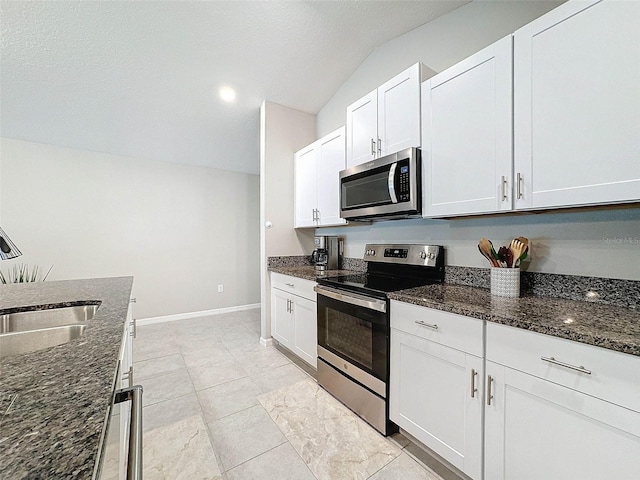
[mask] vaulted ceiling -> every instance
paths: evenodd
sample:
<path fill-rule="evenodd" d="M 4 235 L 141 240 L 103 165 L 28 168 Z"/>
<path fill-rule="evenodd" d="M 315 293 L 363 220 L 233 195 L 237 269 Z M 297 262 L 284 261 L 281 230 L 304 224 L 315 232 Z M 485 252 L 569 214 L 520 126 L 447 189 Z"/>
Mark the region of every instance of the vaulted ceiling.
<path fill-rule="evenodd" d="M 259 154 L 259 107 L 264 99 L 316 114 L 374 48 L 462 5 L 469 1 L 161 1 L 1 1 L 0 135 L 16 139 L 147 159 L 207 166 L 258 174 Z M 235 100 L 227 104 L 217 95 L 220 86 L 231 86 L 238 92 Z"/>

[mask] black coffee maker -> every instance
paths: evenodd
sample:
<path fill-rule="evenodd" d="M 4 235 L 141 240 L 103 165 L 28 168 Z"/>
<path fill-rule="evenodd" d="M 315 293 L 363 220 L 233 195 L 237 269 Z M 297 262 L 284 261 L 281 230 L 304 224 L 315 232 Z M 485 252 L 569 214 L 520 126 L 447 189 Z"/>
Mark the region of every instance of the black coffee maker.
<path fill-rule="evenodd" d="M 332 270 L 341 268 L 340 262 L 341 264 L 342 254 L 341 250 L 342 244 L 342 240 L 340 237 L 332 236 L 315 236 L 314 241 L 315 249 L 311 256 L 311 263 L 315 265 L 315 269 L 318 271 Z"/>

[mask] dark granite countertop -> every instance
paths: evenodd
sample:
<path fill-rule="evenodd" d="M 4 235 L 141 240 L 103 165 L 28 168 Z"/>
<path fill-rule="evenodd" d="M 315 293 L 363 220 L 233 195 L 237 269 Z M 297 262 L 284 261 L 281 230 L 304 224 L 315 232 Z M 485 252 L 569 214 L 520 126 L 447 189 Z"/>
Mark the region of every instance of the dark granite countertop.
<path fill-rule="evenodd" d="M 488 289 L 461 285 L 443 284 L 415 288 L 388 294 L 391 299 L 489 321 L 605 348 L 629 354 L 640 356 L 640 313 L 637 309 L 591 302 L 557 298 L 550 296 L 524 295 L 520 298 L 512 299 L 492 296 Z M 272 271 L 315 281 L 316 276 L 313 267 L 292 266 L 288 267 L 269 268 Z M 354 272 L 336 270 L 329 274 L 346 274 Z"/>
<path fill-rule="evenodd" d="M 133 282 L 133 277 L 108 278 L 5 285 L 0 286 L 0 314 L 28 310 L 100 303 L 95 317 L 86 323 L 87 327 L 83 335 L 70 343 L 30 353 L 3 358 L 0 364 L 0 479 L 91 479 L 107 412 L 111 399 Z"/>
<path fill-rule="evenodd" d="M 286 267 L 270 267 L 269 271 L 282 274 L 304 279 L 314 281 L 320 277 L 329 277 L 357 273 L 351 270 L 328 270 L 324 272 L 317 272 L 314 266 L 290 266 Z"/>

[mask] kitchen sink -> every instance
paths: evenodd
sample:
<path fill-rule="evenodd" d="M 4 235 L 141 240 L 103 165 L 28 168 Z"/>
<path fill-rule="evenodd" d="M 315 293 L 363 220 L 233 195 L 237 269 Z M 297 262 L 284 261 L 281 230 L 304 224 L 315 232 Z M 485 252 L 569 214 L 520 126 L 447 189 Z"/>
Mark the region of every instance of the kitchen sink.
<path fill-rule="evenodd" d="M 21 332 L 54 327 L 73 325 L 81 324 L 90 320 L 94 317 L 99 305 L 79 305 L 81 306 L 66 307 L 29 311 L 0 315 L 0 334 L 16 332 Z"/>
<path fill-rule="evenodd" d="M 66 343 L 78 338 L 83 334 L 89 321 L 94 317 L 99 305 L 79 305 L 81 306 L 53 308 L 0 315 L 0 358 L 32 352 Z"/>
<path fill-rule="evenodd" d="M 86 329 L 86 325 L 66 325 L 56 327 L 31 330 L 0 334 L 0 358 L 27 353 L 63 344 L 80 337 Z"/>

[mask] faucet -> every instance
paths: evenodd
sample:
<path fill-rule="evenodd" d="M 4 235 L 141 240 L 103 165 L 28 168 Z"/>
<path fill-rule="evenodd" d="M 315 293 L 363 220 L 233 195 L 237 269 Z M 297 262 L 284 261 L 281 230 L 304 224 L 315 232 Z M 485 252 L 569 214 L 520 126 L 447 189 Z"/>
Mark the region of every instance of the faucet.
<path fill-rule="evenodd" d="M 23 254 L 20 251 L 0 227 L 0 259 L 4 260 L 14 258 Z"/>

